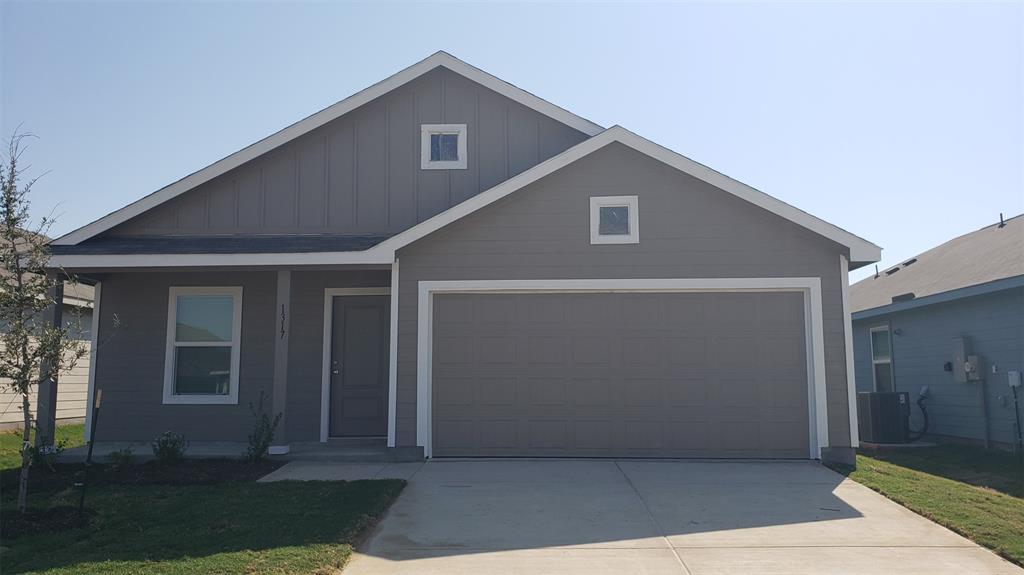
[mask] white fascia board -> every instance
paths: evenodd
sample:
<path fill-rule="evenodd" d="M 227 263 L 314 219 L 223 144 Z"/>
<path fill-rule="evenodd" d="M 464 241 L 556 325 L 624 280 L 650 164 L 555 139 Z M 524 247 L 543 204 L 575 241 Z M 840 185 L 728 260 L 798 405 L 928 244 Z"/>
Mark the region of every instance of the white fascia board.
<path fill-rule="evenodd" d="M 602 127 L 470 65 L 444 52 L 437 53 L 361 91 L 267 137 L 137 201 L 53 241 L 54 245 L 75 245 L 143 213 L 323 125 L 411 81 L 440 66 L 448 69 L 553 119 L 591 136 L 603 131 Z"/>
<path fill-rule="evenodd" d="M 460 203 L 445 211 L 385 241 L 371 249 L 395 251 L 576 161 L 614 142 L 623 144 L 806 228 L 849 248 L 852 262 L 873 262 L 881 260 L 881 248 L 855 235 L 751 187 L 637 135 L 619 126 L 614 126 L 488 190 Z"/>
<path fill-rule="evenodd" d="M 391 265 L 395 253 L 382 250 L 367 250 L 358 252 L 268 253 L 238 254 L 157 254 L 55 255 L 50 258 L 49 267 L 63 269 L 136 268 L 229 266 L 273 266 L 371 264 Z"/>

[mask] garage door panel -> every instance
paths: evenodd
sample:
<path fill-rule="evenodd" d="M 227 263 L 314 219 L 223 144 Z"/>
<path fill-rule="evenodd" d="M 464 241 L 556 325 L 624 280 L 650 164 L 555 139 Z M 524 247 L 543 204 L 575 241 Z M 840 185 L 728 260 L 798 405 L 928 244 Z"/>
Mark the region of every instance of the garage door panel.
<path fill-rule="evenodd" d="M 706 407 L 712 398 L 711 393 L 712 387 L 708 382 L 706 377 L 677 377 L 666 380 L 665 389 L 665 403 L 672 407 Z"/>
<path fill-rule="evenodd" d="M 436 305 L 434 313 L 471 313 L 468 319 L 434 323 L 434 455 L 654 457 L 807 457 L 809 441 L 807 375 L 802 296 L 798 293 L 664 293 L 600 294 L 439 294 L 435 301 L 464 300 L 468 305 Z M 467 345 L 473 350 L 467 362 L 465 351 L 453 348 Z M 788 309 L 794 313 L 780 316 L 776 309 Z M 500 309 L 487 311 L 490 300 Z"/>
<path fill-rule="evenodd" d="M 441 384 L 437 386 L 437 390 L 434 401 L 437 408 L 442 409 L 451 406 L 474 406 L 474 396 L 478 383 L 474 378 L 466 377 L 446 377 L 437 379 Z"/>
<path fill-rule="evenodd" d="M 485 368 L 498 364 L 515 365 L 518 360 L 518 348 L 519 344 L 516 337 L 510 336 L 485 336 L 474 339 L 472 343 L 475 349 L 475 363 Z"/>
<path fill-rule="evenodd" d="M 609 364 L 611 359 L 611 339 L 609 336 L 597 335 L 583 336 L 571 339 L 571 360 L 576 366 L 590 364 L 600 366 L 605 366 Z"/>
<path fill-rule="evenodd" d="M 576 449 L 593 451 L 598 450 L 608 450 L 612 448 L 613 424 L 612 419 L 590 419 L 580 420 L 578 419 L 573 422 L 573 427 L 574 439 L 573 444 Z"/>
<path fill-rule="evenodd" d="M 553 297 L 553 301 L 557 301 L 560 308 L 565 310 L 565 319 L 566 323 L 579 326 L 596 326 L 606 329 L 619 325 L 618 319 L 621 314 L 621 310 L 617 302 L 611 301 L 602 294 L 577 294 L 572 296 L 565 295 Z"/>
<path fill-rule="evenodd" d="M 627 332 L 621 334 L 621 365 L 634 370 L 654 371 L 660 368 L 665 360 L 665 350 L 662 338 L 655 336 L 645 336 Z"/>
<path fill-rule="evenodd" d="M 705 369 L 708 365 L 707 349 L 708 345 L 707 337 L 694 335 L 695 336 L 666 336 L 667 356 L 670 367 L 674 369 Z"/>
<path fill-rule="evenodd" d="M 434 428 L 434 442 L 443 445 L 448 449 L 456 450 L 461 449 L 471 449 L 476 447 L 476 439 L 480 436 L 473 420 L 465 419 L 451 419 L 435 416 L 433 424 Z"/>
<path fill-rule="evenodd" d="M 486 418 L 480 420 L 475 427 L 479 447 L 485 449 L 515 449 L 519 444 L 519 421 L 515 419 L 502 419 Z"/>
<path fill-rule="evenodd" d="M 631 377 L 623 377 L 615 388 L 620 392 L 621 397 L 618 403 L 624 408 L 635 407 L 657 407 L 663 403 L 662 396 L 663 380 Z"/>
<path fill-rule="evenodd" d="M 512 408 L 516 407 L 519 383 L 515 377 L 480 377 L 469 380 L 475 383 L 475 399 L 477 405 L 489 407 L 508 407 Z M 474 396 L 471 392 L 470 397 Z"/>
<path fill-rule="evenodd" d="M 559 365 L 565 363 L 568 355 L 568 337 L 557 335 L 536 335 L 538 336 L 528 338 L 527 349 L 526 363 L 534 365 Z"/>
<path fill-rule="evenodd" d="M 609 408 L 613 407 L 612 394 L 612 385 L 609 379 L 597 377 L 575 377 L 571 379 L 572 393 L 571 397 L 573 405 L 581 407 L 604 407 Z"/>
<path fill-rule="evenodd" d="M 528 424 L 528 447 L 536 449 L 551 450 L 565 450 L 570 446 L 569 439 L 570 422 L 564 419 L 529 419 Z"/>
<path fill-rule="evenodd" d="M 568 406 L 569 390 L 568 392 L 569 382 L 563 378 L 531 378 L 526 380 L 525 384 L 528 391 L 527 398 L 528 396 L 530 406 Z"/>
<path fill-rule="evenodd" d="M 474 359 L 473 352 L 474 346 L 473 338 L 466 336 L 442 336 L 435 338 L 434 342 L 433 351 L 435 363 L 439 366 L 454 364 L 468 365 L 472 363 Z"/>

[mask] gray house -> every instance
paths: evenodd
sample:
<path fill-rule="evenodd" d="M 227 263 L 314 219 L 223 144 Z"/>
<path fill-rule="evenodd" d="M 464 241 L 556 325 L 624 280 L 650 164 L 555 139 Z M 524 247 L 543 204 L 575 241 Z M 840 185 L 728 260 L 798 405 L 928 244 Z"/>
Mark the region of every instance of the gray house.
<path fill-rule="evenodd" d="M 1013 445 L 1016 436 L 1014 409 L 1009 383 L 1014 373 L 1024 371 L 1024 216 L 1017 216 L 952 240 L 853 285 L 850 292 L 853 313 L 856 384 L 858 391 L 907 391 L 915 401 L 922 387 L 928 386 L 929 435 L 938 438 L 957 438 L 990 445 Z M 978 358 L 973 373 L 966 373 L 961 363 L 970 356 Z M 918 430 L 924 424 L 916 407 L 911 417 Z M 1024 389 L 1017 392 L 1024 400 Z"/>
<path fill-rule="evenodd" d="M 103 440 L 147 440 L 169 428 L 197 441 L 243 441 L 252 427 L 249 405 L 264 392 L 283 417 L 273 452 L 284 453 L 297 444 L 361 436 L 424 456 L 750 457 L 850 459 L 857 439 L 846 272 L 880 259 L 880 247 L 619 127 L 603 128 L 441 52 L 54 242 L 53 265 L 95 284 L 99 336 L 107 343 L 97 352 L 91 390 L 103 389 Z"/>

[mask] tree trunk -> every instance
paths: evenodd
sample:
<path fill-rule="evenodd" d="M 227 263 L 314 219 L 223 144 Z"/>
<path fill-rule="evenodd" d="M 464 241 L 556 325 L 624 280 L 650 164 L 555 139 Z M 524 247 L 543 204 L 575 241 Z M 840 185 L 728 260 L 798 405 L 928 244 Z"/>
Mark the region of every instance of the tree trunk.
<path fill-rule="evenodd" d="M 20 513 L 24 513 L 27 508 L 27 502 L 29 471 L 31 464 L 30 436 L 31 428 L 31 415 L 29 399 L 29 394 L 26 392 L 22 394 L 22 405 L 24 420 L 22 454 L 22 462 L 19 482 L 18 501 L 18 509 Z"/>

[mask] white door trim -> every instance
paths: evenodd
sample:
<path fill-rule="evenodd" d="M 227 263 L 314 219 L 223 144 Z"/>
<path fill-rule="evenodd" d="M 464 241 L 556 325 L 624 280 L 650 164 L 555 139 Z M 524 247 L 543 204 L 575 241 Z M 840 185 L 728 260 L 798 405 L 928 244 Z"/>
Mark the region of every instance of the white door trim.
<path fill-rule="evenodd" d="M 432 371 L 433 295 L 440 293 L 622 293 L 649 292 L 658 293 L 685 292 L 745 292 L 795 291 L 804 294 L 807 349 L 808 353 L 809 454 L 812 459 L 821 459 L 821 449 L 828 446 L 828 431 L 821 288 L 820 277 L 796 277 L 792 278 L 716 278 L 527 280 L 420 281 L 418 285 L 417 357 L 417 445 L 423 447 L 425 457 L 432 457 Z"/>
<path fill-rule="evenodd" d="M 327 442 L 329 435 L 330 395 L 330 371 L 332 330 L 333 302 L 335 296 L 383 296 L 390 295 L 391 291 L 390 287 L 363 287 L 361 288 L 325 288 L 324 294 L 323 338 L 322 351 L 322 377 L 320 419 L 320 442 Z M 394 355 L 393 348 L 390 353 Z M 389 413 L 389 418 L 394 417 Z"/>

